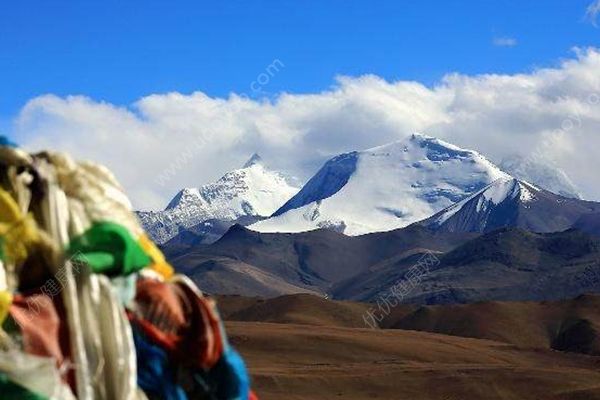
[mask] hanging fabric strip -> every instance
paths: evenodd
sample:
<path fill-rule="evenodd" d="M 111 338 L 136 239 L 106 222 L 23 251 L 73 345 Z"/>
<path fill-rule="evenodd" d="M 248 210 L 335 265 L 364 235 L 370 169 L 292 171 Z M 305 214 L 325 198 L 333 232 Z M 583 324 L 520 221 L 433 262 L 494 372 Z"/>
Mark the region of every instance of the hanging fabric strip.
<path fill-rule="evenodd" d="M 35 393 L 20 385 L 11 381 L 7 375 L 3 373 L 0 373 L 0 391 L 3 400 L 51 400 L 46 397 L 42 395 Z"/>
<path fill-rule="evenodd" d="M 55 360 L 51 358 L 37 356 L 14 350 L 9 351 L 0 352 L 0 372 L 7 376 L 10 381 L 32 392 L 44 396 L 41 398 L 68 400 L 75 400 L 75 397 L 69 387 L 63 383 L 55 364 Z"/>
<path fill-rule="evenodd" d="M 107 399 L 135 400 L 137 396 L 137 362 L 132 330 L 124 310 L 114 292 L 109 279 L 105 276 L 98 276 L 100 291 L 100 299 L 98 316 L 102 322 L 100 334 L 102 344 L 104 360 L 104 370 Z"/>
<path fill-rule="evenodd" d="M 20 328 L 24 351 L 29 354 L 45 357 L 49 357 L 55 360 L 57 368 L 61 367 L 65 361 L 60 345 L 59 332 L 60 320 L 56 307 L 52 298 L 44 294 L 34 294 L 29 296 L 15 295 L 13 302 L 10 308 L 10 314 Z"/>
<path fill-rule="evenodd" d="M 144 400 L 157 398 L 184 400 L 203 392 L 211 398 L 227 400 L 256 399 L 249 389 L 249 379 L 242 359 L 228 344 L 222 323 L 213 300 L 204 296 L 189 278 L 176 275 L 160 250 L 144 232 L 122 188 L 109 170 L 93 163 L 77 162 L 63 154 L 43 152 L 31 156 L 0 138 L 0 327 L 4 320 L 6 332 L 0 330 L 0 400 L 9 396 L 39 400 Z"/>
<path fill-rule="evenodd" d="M 0 237 L 2 237 L 3 251 L 2 251 L 4 260 L 8 263 L 19 265 L 28 257 L 28 248 L 39 241 L 39 237 L 37 227 L 35 221 L 30 215 L 23 215 L 17 203 L 7 191 L 0 189 Z"/>
<path fill-rule="evenodd" d="M 138 360 L 138 383 L 140 387 L 148 395 L 153 398 L 158 398 L 166 400 L 187 400 L 188 397 L 181 387 L 176 384 L 175 377 L 175 368 L 170 362 L 166 352 L 156 345 L 152 343 L 142 334 L 134 329 L 134 339 Z"/>
<path fill-rule="evenodd" d="M 13 297 L 11 293 L 6 291 L 7 290 L 0 290 L 0 329 L 9 312 L 10 307 L 12 303 Z M 0 263 L 0 270 L 1 268 L 1 261 Z"/>
<path fill-rule="evenodd" d="M 144 233 L 139 237 L 139 243 L 145 252 L 149 255 L 152 260 L 152 265 L 151 263 L 150 268 L 156 272 L 165 279 L 168 279 L 172 277 L 174 273 L 174 269 L 166 260 L 163 254 L 150 238 Z"/>
<path fill-rule="evenodd" d="M 93 391 L 85 347 L 82 334 L 82 327 L 79 310 L 76 284 L 74 274 L 79 270 L 73 268 L 73 262 L 69 259 L 56 260 L 56 264 L 52 266 L 52 271 L 56 276 L 61 276 L 63 301 L 67 316 L 69 340 L 71 347 L 71 353 L 74 364 L 74 368 L 76 383 L 77 398 L 81 400 L 93 400 Z M 50 235 L 54 242 L 65 248 L 69 240 L 68 232 L 69 222 L 68 201 L 66 195 L 57 184 L 55 171 L 53 166 L 44 160 L 38 160 L 37 169 L 44 188 L 44 195 L 40 202 L 43 219 L 41 224 Z"/>
<path fill-rule="evenodd" d="M 69 245 L 68 252 L 70 256 L 88 264 L 95 273 L 104 273 L 110 275 L 126 275 L 138 271 L 151 264 L 152 260 L 134 239 L 126 228 L 118 224 L 110 222 L 97 222 L 82 235 L 74 238 Z"/>

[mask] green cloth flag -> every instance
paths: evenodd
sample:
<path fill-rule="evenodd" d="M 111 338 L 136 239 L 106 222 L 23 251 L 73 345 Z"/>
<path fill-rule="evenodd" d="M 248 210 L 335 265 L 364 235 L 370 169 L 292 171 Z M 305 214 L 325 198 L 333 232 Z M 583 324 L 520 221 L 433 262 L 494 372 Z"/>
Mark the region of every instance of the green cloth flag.
<path fill-rule="evenodd" d="M 38 394 L 34 393 L 19 385 L 11 381 L 6 374 L 0 372 L 0 398 L 3 400 L 48 400 L 48 398 Z"/>
<path fill-rule="evenodd" d="M 124 226 L 110 222 L 96 222 L 85 233 L 72 239 L 68 249 L 69 256 L 76 262 L 80 262 L 89 265 L 93 272 L 111 275 L 128 275 L 141 269 L 151 264 L 152 260 Z"/>

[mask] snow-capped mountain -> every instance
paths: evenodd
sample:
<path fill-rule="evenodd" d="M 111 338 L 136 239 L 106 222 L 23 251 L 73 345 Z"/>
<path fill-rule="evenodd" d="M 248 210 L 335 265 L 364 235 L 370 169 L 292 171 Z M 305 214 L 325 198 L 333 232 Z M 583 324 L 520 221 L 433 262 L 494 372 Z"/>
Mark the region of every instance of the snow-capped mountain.
<path fill-rule="evenodd" d="M 571 228 L 580 217 L 600 210 L 600 203 L 585 201 L 561 196 L 514 178 L 501 178 L 469 197 L 451 206 L 431 217 L 419 223 L 419 224 L 438 231 L 457 232 L 487 232 L 504 227 L 517 227 L 526 230 L 540 233 L 561 231 Z"/>
<path fill-rule="evenodd" d="M 211 226 L 218 226 L 222 231 L 222 222 L 254 221 L 261 218 L 269 216 L 284 203 L 298 192 L 298 188 L 289 183 L 285 176 L 266 167 L 258 154 L 254 154 L 241 168 L 228 172 L 216 182 L 205 185 L 199 188 L 186 188 L 180 191 L 169 203 L 164 211 L 156 211 L 138 212 L 139 217 L 145 229 L 154 240 L 161 244 L 176 236 L 179 232 L 202 224 L 202 231 L 210 231 Z"/>
<path fill-rule="evenodd" d="M 400 228 L 428 217 L 478 191 L 492 182 L 509 176 L 475 151 L 466 150 L 429 136 L 414 134 L 406 139 L 371 149 L 343 154 L 330 159 L 302 189 L 269 218 L 251 225 L 250 229 L 263 232 L 296 232 L 322 228 L 330 228 L 352 235 Z"/>
<path fill-rule="evenodd" d="M 544 189 L 562 196 L 572 198 L 581 199 L 580 191 L 565 172 L 556 166 L 538 158 L 515 155 L 502 160 L 500 164 L 500 168 L 509 174 L 514 177 L 531 183 Z"/>

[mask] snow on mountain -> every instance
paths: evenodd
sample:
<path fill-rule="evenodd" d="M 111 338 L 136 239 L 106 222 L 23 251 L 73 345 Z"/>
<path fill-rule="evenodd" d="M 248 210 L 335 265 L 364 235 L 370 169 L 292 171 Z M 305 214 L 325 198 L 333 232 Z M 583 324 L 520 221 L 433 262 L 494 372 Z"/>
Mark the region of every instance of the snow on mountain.
<path fill-rule="evenodd" d="M 324 228 L 328 228 L 352 235 L 389 230 L 402 227 L 423 219 L 465 198 L 498 179 L 510 177 L 475 151 L 466 150 L 432 137 L 419 134 L 414 134 L 404 140 L 362 151 L 343 154 L 330 159 L 305 186 L 270 218 L 251 225 L 250 229 L 263 232 L 296 232 Z"/>
<path fill-rule="evenodd" d="M 486 232 L 505 227 L 516 227 L 535 232 L 555 232 L 569 229 L 581 216 L 600 210 L 600 204 L 561 196 L 514 178 L 502 178 L 497 180 L 471 196 L 453 205 L 423 221 L 418 223 L 436 231 L 459 232 Z"/>
<path fill-rule="evenodd" d="M 216 182 L 205 185 L 199 188 L 186 188 L 180 191 L 169 203 L 165 210 L 161 211 L 138 212 L 139 217 L 145 229 L 155 241 L 162 244 L 175 236 L 181 231 L 203 223 L 209 225 L 214 222 L 253 220 L 269 216 L 287 200 L 296 194 L 299 189 L 288 182 L 282 174 L 267 168 L 258 154 L 254 154 L 241 168 L 228 172 Z"/>
<path fill-rule="evenodd" d="M 581 195 L 579 190 L 564 171 L 548 162 L 538 158 L 526 157 L 516 155 L 504 159 L 500 164 L 500 168 L 512 176 L 525 181 L 530 182 L 547 190 L 565 197 L 581 199 Z"/>
<path fill-rule="evenodd" d="M 447 230 L 456 231 L 475 231 L 480 232 L 487 231 L 491 222 L 490 217 L 494 215 L 499 206 L 504 205 L 505 209 L 508 201 L 518 206 L 519 202 L 526 203 L 535 200 L 535 195 L 532 193 L 538 193 L 540 189 L 513 178 L 501 178 L 487 186 L 477 193 L 451 206 L 430 218 L 422 224 L 431 227 L 438 228 L 447 225 L 456 225 Z M 456 221 L 454 224 L 448 223 L 453 217 Z"/>

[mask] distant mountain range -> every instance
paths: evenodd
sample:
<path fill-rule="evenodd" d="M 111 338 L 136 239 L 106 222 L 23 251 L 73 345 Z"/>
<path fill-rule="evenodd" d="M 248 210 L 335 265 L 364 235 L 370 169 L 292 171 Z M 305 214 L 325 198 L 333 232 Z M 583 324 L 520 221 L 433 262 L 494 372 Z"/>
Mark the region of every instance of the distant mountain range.
<path fill-rule="evenodd" d="M 162 244 L 171 241 L 187 244 L 212 243 L 222 236 L 231 225 L 238 223 L 260 232 L 300 232 L 323 228 L 350 235 L 355 235 L 395 229 L 423 220 L 476 194 L 496 181 L 504 182 L 515 177 L 521 180 L 521 185 L 530 185 L 530 192 L 541 188 L 564 197 L 579 199 L 579 193 L 565 173 L 543 162 L 517 157 L 505 159 L 499 168 L 475 151 L 463 149 L 435 138 L 420 134 L 413 134 L 406 139 L 371 149 L 341 154 L 332 158 L 300 189 L 280 172 L 269 169 L 256 153 L 241 168 L 227 173 L 216 182 L 197 188 L 184 188 L 171 200 L 165 210 L 138 213 L 143 225 L 155 241 Z"/>
<path fill-rule="evenodd" d="M 330 298 L 363 301 L 376 301 L 390 292 L 393 286 L 405 281 L 410 268 L 416 265 L 424 254 L 432 254 L 440 261 L 430 267 L 416 286 L 402 298 L 403 302 L 428 304 L 467 303 L 488 300 L 547 300 L 573 297 L 583 293 L 600 291 L 600 238 L 574 229 L 555 233 L 533 233 L 517 228 L 504 228 L 484 234 L 444 231 L 436 232 L 417 224 L 402 229 L 353 237 L 323 229 L 301 233 L 258 233 L 238 225 L 234 226 L 216 243 L 209 245 L 181 246 L 165 246 L 164 250 L 179 271 L 188 274 L 207 292 L 213 293 L 268 297 L 299 292 L 318 294 Z"/>
<path fill-rule="evenodd" d="M 216 182 L 196 188 L 186 188 L 180 191 L 169 203 L 164 211 L 146 211 L 137 213 L 145 229 L 156 242 L 162 244 L 180 235 L 178 239 L 186 243 L 198 243 L 215 241 L 234 223 L 247 224 L 269 216 L 299 190 L 284 175 L 266 167 L 258 154 L 254 154 L 241 168 L 228 172 Z"/>
<path fill-rule="evenodd" d="M 178 270 L 190 276 L 208 293 L 269 297 L 297 293 L 305 293 L 332 298 L 376 302 L 404 280 L 411 269 L 425 254 L 439 260 L 401 300 L 408 303 L 467 303 L 485 300 L 545 300 L 572 297 L 588 291 L 600 291 L 600 203 L 582 200 L 566 175 L 545 165 L 531 161 L 504 163 L 518 178 L 501 169 L 479 154 L 424 135 L 414 134 L 404 140 L 368 150 L 346 153 L 332 158 L 300 189 L 289 183 L 284 174 L 269 169 L 256 154 L 240 169 L 229 172 L 213 184 L 181 190 L 164 211 L 138 213 L 144 226 L 160 244 Z M 538 184 L 543 181 L 552 187 L 552 192 Z M 522 177 L 536 178 L 534 183 Z"/>
<path fill-rule="evenodd" d="M 194 245 L 168 244 L 162 247 L 166 254 L 179 271 L 190 276 L 199 283 L 201 288 L 209 293 L 236 294 L 266 296 L 303 292 L 330 294 L 334 284 L 351 278 L 367 271 L 369 267 L 376 265 L 385 260 L 391 260 L 417 249 L 428 249 L 442 253 L 450 250 L 476 235 L 468 233 L 436 233 L 417 225 L 399 230 L 359 236 L 348 236 L 326 229 L 292 234 L 284 233 L 259 233 L 236 224 L 220 239 L 212 245 Z"/>

